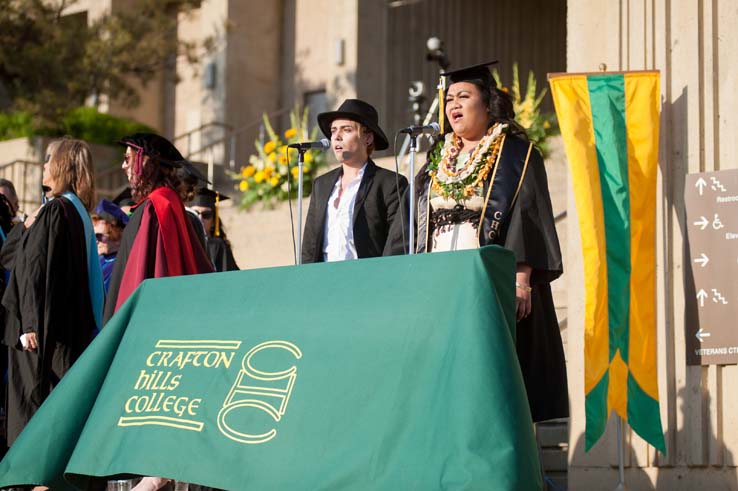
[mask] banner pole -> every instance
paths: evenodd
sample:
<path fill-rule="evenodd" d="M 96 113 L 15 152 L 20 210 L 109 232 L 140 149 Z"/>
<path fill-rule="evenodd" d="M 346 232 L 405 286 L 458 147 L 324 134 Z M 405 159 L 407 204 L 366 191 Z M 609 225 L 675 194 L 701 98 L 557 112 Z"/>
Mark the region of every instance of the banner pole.
<path fill-rule="evenodd" d="M 625 484 L 624 477 L 624 455 L 623 432 L 623 422 L 621 417 L 616 413 L 617 425 L 618 456 L 618 483 L 614 491 L 624 491 L 627 489 Z"/>

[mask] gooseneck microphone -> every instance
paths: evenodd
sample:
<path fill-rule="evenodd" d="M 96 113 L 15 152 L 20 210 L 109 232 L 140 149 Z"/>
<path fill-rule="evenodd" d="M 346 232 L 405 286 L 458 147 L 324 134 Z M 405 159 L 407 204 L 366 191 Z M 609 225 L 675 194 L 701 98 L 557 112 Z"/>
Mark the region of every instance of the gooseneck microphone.
<path fill-rule="evenodd" d="M 330 141 L 325 138 L 318 141 L 313 141 L 293 143 L 288 145 L 288 148 L 293 148 L 303 150 L 309 149 L 328 150 L 330 147 Z"/>
<path fill-rule="evenodd" d="M 404 128 L 399 131 L 399 133 L 404 134 L 408 134 L 411 136 L 418 136 L 424 134 L 434 136 L 438 135 L 440 131 L 440 127 L 438 123 L 433 122 L 427 125 L 419 126 L 421 125 L 415 125 Z"/>

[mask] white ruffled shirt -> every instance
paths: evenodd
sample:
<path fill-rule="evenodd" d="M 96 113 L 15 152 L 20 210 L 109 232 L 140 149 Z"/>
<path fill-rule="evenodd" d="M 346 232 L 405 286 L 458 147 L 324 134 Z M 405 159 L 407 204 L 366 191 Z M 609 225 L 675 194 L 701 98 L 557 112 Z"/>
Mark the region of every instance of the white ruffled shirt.
<path fill-rule="evenodd" d="M 354 241 L 353 225 L 353 215 L 356 198 L 367 164 L 366 162 L 356 178 L 349 183 L 341 194 L 342 177 L 338 179 L 328 200 L 324 233 L 323 252 L 323 260 L 327 262 L 357 259 L 357 253 Z M 340 201 L 335 205 L 340 193 Z"/>

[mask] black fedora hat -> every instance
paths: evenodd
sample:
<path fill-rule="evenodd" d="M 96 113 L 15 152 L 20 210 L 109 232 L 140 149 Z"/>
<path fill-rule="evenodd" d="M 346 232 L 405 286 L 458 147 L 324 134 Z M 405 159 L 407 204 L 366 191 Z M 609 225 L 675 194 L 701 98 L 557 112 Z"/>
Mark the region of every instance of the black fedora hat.
<path fill-rule="evenodd" d="M 336 119 L 347 119 L 359 122 L 370 129 L 374 135 L 374 145 L 376 150 L 383 150 L 388 148 L 388 140 L 384 133 L 378 124 L 378 115 L 376 109 L 371 105 L 361 100 L 355 99 L 346 99 L 336 111 L 321 113 L 317 116 L 318 124 L 325 135 L 329 138 L 331 137 L 331 123 Z"/>

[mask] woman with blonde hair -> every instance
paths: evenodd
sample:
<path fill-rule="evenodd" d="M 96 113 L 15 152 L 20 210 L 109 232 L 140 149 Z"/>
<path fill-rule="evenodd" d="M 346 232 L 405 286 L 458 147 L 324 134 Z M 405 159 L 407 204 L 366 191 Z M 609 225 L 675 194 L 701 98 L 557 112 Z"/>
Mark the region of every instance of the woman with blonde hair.
<path fill-rule="evenodd" d="M 88 345 L 101 324 L 103 299 L 102 281 L 92 223 L 88 213 L 94 203 L 94 173 L 90 149 L 84 141 L 65 138 L 53 142 L 48 146 L 43 173 L 43 182 L 50 200 L 26 219 L 24 226 L 16 226 L 10 232 L 7 245 L 13 247 L 12 253 L 14 266 L 1 303 L 6 310 L 3 341 L 9 348 L 7 427 L 8 445 L 12 444 L 35 412 Z"/>

